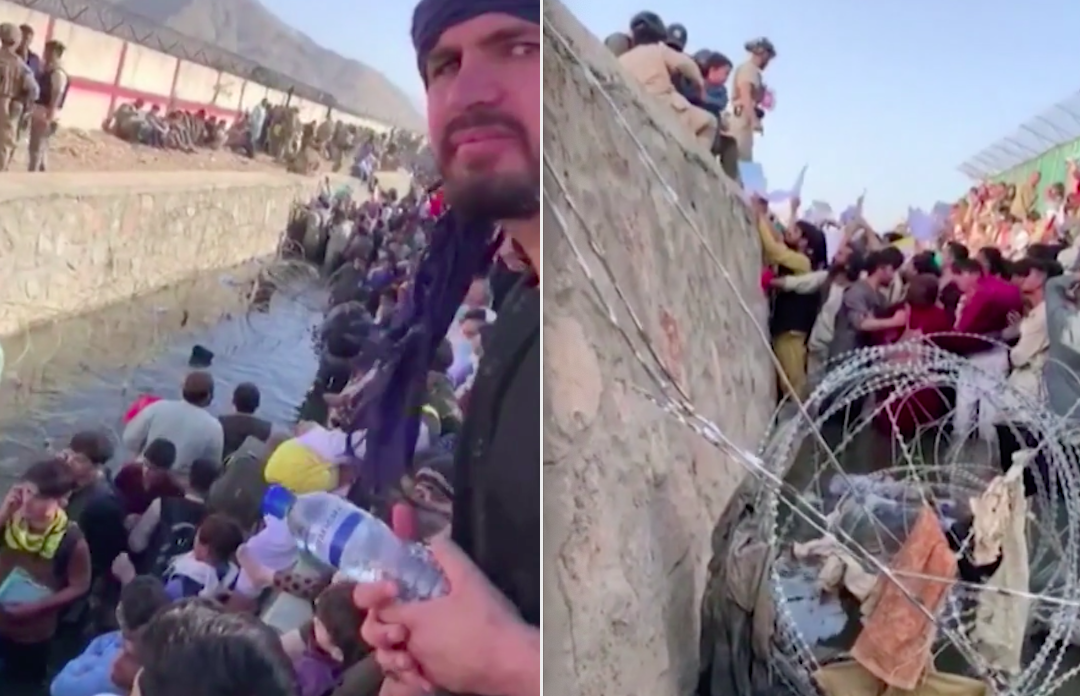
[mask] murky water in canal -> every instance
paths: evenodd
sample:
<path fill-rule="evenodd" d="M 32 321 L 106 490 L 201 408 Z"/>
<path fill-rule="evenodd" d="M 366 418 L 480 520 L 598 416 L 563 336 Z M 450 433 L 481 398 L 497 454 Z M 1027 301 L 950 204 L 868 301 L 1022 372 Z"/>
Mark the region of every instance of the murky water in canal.
<path fill-rule="evenodd" d="M 230 412 L 232 390 L 237 384 L 250 380 L 262 390 L 261 415 L 277 423 L 290 423 L 311 384 L 318 364 L 311 346 L 311 330 L 321 320 L 326 294 L 311 269 L 294 264 L 277 272 L 279 288 L 263 311 L 251 308 L 251 280 L 258 268 L 243 268 L 210 276 L 80 318 L 38 328 L 28 334 L 2 340 L 8 363 L 0 387 L 0 491 L 50 442 L 58 444 L 81 428 L 104 427 L 120 436 L 122 415 L 139 393 L 150 392 L 169 398 L 177 397 L 193 345 L 207 346 L 215 355 L 210 371 L 217 382 L 212 413 Z"/>

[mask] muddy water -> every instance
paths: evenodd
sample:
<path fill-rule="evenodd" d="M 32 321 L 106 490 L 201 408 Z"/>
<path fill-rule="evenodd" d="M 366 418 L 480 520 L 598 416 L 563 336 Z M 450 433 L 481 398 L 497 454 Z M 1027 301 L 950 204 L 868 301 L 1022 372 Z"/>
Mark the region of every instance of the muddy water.
<path fill-rule="evenodd" d="M 311 345 L 311 330 L 320 321 L 326 293 L 310 271 L 290 267 L 268 305 L 251 305 L 252 282 L 259 268 L 253 266 L 207 276 L 91 315 L 38 328 L 26 334 L 2 339 L 7 361 L 0 387 L 0 487 L 4 488 L 49 443 L 59 444 L 81 428 L 103 427 L 120 436 L 122 414 L 140 393 L 148 392 L 174 398 L 187 371 L 190 349 L 197 344 L 209 348 L 215 355 L 210 371 L 217 382 L 212 412 L 229 413 L 232 388 L 249 380 L 262 390 L 261 415 L 281 424 L 291 422 L 315 375 L 317 364 Z"/>

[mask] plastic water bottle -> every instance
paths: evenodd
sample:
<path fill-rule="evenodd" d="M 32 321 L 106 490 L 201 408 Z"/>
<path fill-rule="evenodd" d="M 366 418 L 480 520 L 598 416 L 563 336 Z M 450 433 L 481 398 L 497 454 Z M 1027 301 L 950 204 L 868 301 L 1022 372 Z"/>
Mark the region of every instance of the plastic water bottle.
<path fill-rule="evenodd" d="M 329 493 L 317 492 L 298 496 L 281 486 L 271 485 L 263 498 L 263 513 L 285 521 L 301 550 L 356 581 L 367 582 L 387 579 L 397 583 L 401 599 L 408 600 L 428 599 L 444 595 L 448 588 L 445 578 L 426 547 L 401 541 L 386 524 L 343 498 Z"/>

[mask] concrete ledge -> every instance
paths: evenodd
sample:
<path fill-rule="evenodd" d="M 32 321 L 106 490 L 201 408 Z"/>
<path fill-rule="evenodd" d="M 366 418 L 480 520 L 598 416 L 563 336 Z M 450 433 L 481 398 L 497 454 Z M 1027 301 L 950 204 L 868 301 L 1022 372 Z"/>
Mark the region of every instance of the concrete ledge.
<path fill-rule="evenodd" d="M 9 335 L 39 324 L 87 312 L 166 287 L 190 277 L 232 267 L 274 252 L 293 200 L 311 195 L 317 185 L 313 179 L 285 174 L 258 172 L 132 172 L 103 174 L 85 173 L 7 174 L 0 180 L 0 305 L 0 336 Z"/>

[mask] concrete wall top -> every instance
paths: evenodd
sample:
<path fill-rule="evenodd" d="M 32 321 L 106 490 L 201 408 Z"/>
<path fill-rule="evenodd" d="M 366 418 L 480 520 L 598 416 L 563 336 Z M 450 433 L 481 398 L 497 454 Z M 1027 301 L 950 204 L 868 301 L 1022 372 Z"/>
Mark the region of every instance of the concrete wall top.
<path fill-rule="evenodd" d="M 99 309 L 200 274 L 231 267 L 274 253 L 293 201 L 313 194 L 316 182 L 307 178 L 269 172 L 139 172 L 135 173 L 6 174 L 0 189 L 0 275 L 6 279 L 0 286 L 0 336 L 13 334 L 29 326 Z"/>
<path fill-rule="evenodd" d="M 546 172 L 544 271 L 544 581 L 544 684 L 552 693 L 681 696 L 694 693 L 698 677 L 701 600 L 706 584 L 712 531 L 746 471 L 631 387 L 659 393 L 634 353 L 649 354 L 632 328 L 629 343 L 610 322 L 567 239 L 574 240 L 623 328 L 634 326 L 611 284 L 618 283 L 661 360 L 701 414 L 715 423 L 740 446 L 755 450 L 770 421 L 774 402 L 774 371 L 757 329 L 768 319 L 760 284 L 761 249 L 738 193 L 706 151 L 700 149 L 670 111 L 629 82 L 610 53 L 556 0 L 544 6 L 544 155 L 556 176 Z M 668 196 L 669 185 L 706 241 L 702 242 Z M 735 284 L 731 288 L 705 250 L 705 243 L 728 268 Z M 641 162 L 637 139 L 657 164 L 663 183 Z M 588 243 L 595 238 L 614 277 L 610 279 Z M 623 127 L 596 82 L 609 94 L 630 128 Z M 566 38 L 585 64 L 578 63 L 554 32 Z M 741 309 L 735 295 L 744 297 L 752 311 Z"/>
<path fill-rule="evenodd" d="M 203 110 L 230 123 L 265 97 L 275 104 L 284 104 L 288 95 L 251 80 L 168 55 L 131 41 L 126 40 L 4 0 L 0 0 L 0 22 L 31 25 L 35 30 L 34 50 L 40 54 L 46 41 L 56 38 L 66 45 L 65 67 L 71 79 L 68 97 L 61 116 L 61 125 L 88 130 L 100 129 L 120 104 L 141 99 L 148 104 L 157 104 L 164 109 Z M 306 100 L 293 99 L 307 118 L 323 118 L 325 107 Z M 390 128 L 364 117 L 341 113 L 341 117 L 349 122 L 375 126 L 377 131 L 382 132 Z"/>

